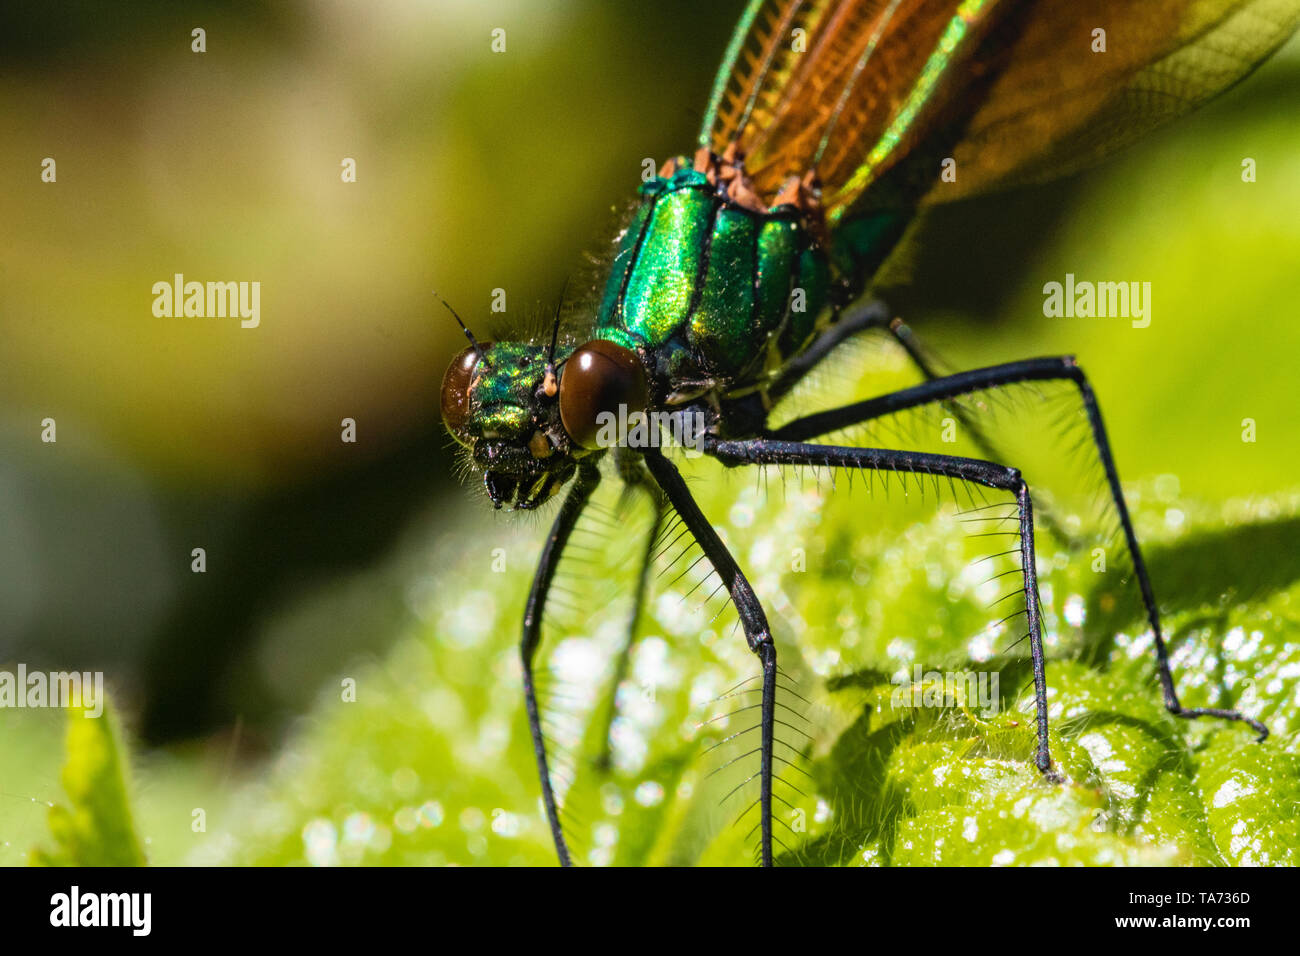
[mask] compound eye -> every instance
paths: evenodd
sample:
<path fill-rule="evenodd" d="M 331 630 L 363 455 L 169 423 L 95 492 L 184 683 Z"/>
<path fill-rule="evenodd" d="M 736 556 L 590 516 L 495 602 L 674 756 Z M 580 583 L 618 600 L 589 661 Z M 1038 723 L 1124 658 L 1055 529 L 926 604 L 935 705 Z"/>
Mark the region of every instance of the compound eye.
<path fill-rule="evenodd" d="M 584 448 L 593 449 L 598 446 L 597 437 L 607 414 L 624 418 L 634 412 L 644 412 L 648 403 L 648 393 L 645 373 L 640 361 L 632 351 L 605 340 L 594 340 L 578 348 L 563 365 L 559 389 L 559 405 L 563 426 L 574 442 Z"/>
<path fill-rule="evenodd" d="M 441 388 L 441 411 L 444 424 L 461 444 L 470 444 L 466 428 L 470 414 L 470 389 L 475 369 L 479 361 L 479 352 L 471 346 L 458 354 L 452 362 L 444 375 Z M 492 343 L 481 343 L 481 347 L 486 350 Z"/>

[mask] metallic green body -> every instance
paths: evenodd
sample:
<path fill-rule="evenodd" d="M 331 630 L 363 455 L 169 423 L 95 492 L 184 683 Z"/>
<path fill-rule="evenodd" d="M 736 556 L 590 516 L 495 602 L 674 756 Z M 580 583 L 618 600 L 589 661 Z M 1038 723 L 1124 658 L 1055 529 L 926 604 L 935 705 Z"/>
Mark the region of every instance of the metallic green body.
<path fill-rule="evenodd" d="M 672 177 L 657 177 L 641 185 L 639 203 L 619 242 L 591 336 L 637 351 L 645 363 L 654 405 L 677 405 L 710 392 L 721 398 L 761 388 L 765 378 L 801 352 L 834 317 L 832 291 L 836 288 L 841 302 L 853 298 L 897 239 L 906 217 L 883 213 L 854 220 L 834 231 L 830 250 L 819 244 L 794 205 L 778 205 L 761 212 L 731 203 L 683 158 Z M 476 366 L 466 431 L 474 437 L 526 444 L 539 429 L 549 434 L 557 429 L 536 414 L 537 390 L 545 371 L 549 349 L 539 344 L 500 341 L 484 347 L 486 359 Z"/>
<path fill-rule="evenodd" d="M 685 165 L 669 178 L 654 177 L 640 188 L 641 201 L 621 239 L 604 292 L 593 336 L 642 351 L 651 361 L 650 375 L 668 391 L 679 394 L 743 385 L 769 365 L 782 363 L 807 344 L 827 303 L 832 282 L 827 252 L 817 245 L 792 206 L 778 206 L 761 213 L 726 202 L 703 174 Z"/>

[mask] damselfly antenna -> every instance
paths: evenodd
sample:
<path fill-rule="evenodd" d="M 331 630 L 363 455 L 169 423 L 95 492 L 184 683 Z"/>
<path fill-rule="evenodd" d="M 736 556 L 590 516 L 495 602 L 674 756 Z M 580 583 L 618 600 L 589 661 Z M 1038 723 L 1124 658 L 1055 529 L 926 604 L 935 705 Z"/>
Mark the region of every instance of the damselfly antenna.
<path fill-rule="evenodd" d="M 568 282 L 566 275 L 555 309 L 552 333 L 547 355 L 546 370 L 543 385 L 543 390 L 547 396 L 552 396 L 557 393 L 558 387 L 556 377 L 555 356 L 557 345 L 561 313 Z"/>
<path fill-rule="evenodd" d="M 485 354 L 484 350 L 473 334 L 448 302 L 444 299 L 433 289 L 433 293 L 452 315 L 455 319 L 476 352 L 480 360 L 485 359 Z"/>
<path fill-rule="evenodd" d="M 560 325 L 560 320 L 565 294 L 567 290 L 568 278 L 566 277 L 562 286 L 561 292 L 555 308 L 552 334 L 548 352 L 547 362 L 548 366 L 553 366 L 558 339 L 558 332 Z"/>

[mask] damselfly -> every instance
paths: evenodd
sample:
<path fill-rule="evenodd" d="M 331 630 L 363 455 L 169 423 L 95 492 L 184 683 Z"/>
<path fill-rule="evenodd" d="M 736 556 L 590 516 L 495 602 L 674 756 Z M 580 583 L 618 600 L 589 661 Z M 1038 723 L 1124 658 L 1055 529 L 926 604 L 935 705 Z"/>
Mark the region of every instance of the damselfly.
<path fill-rule="evenodd" d="M 999 460 L 978 422 L 969 422 L 987 459 L 817 442 L 818 437 L 913 408 L 958 407 L 964 398 L 1020 383 L 1065 382 L 1082 408 L 1151 627 L 1165 707 L 1182 718 L 1209 716 L 1247 723 L 1263 738 L 1265 726 L 1232 710 L 1184 708 L 1176 695 L 1159 613 L 1095 397 L 1083 370 L 1069 357 L 1038 358 L 941 376 L 906 326 L 865 296 L 876 273 L 917 215 L 928 207 L 1010 184 L 1045 180 L 1082 168 L 1233 84 L 1282 44 L 1300 20 L 1300 0 L 752 0 L 744 11 L 717 74 L 694 153 L 673 158 L 643 185 L 586 328 L 560 335 L 560 319 L 541 342 L 472 342 L 445 373 L 442 414 L 498 508 L 534 509 L 568 486 L 541 556 L 523 620 L 522 655 L 525 697 L 547 816 L 561 863 L 571 862 L 552 783 L 535 685 L 534 659 L 557 565 L 609 462 L 619 481 L 650 490 L 657 504 L 656 530 L 671 516 L 698 545 L 729 596 L 761 671 L 758 763 L 761 861 L 772 864 L 778 655 L 763 603 L 656 439 L 662 430 L 727 466 L 798 466 L 980 486 L 1014 498 L 1013 550 L 1022 587 L 1036 706 L 1036 767 L 1056 778 L 1049 749 L 1042 613 L 1036 573 L 1034 498 L 1019 469 Z M 837 345 L 870 330 L 896 339 L 925 379 L 920 385 L 771 426 L 770 413 Z"/>

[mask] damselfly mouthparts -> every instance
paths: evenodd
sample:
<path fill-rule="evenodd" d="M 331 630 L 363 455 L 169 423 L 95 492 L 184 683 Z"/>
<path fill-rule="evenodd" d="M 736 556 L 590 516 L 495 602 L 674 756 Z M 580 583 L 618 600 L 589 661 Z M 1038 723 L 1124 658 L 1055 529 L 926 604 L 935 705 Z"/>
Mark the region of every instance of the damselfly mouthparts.
<path fill-rule="evenodd" d="M 1233 710 L 1182 707 L 1176 694 L 1156 603 L 1093 390 L 1071 357 L 1038 358 L 941 376 L 906 326 L 864 295 L 920 210 L 1014 183 L 1041 181 L 1080 169 L 1232 85 L 1277 48 L 1300 22 L 1300 0 L 1022 0 L 754 0 L 746 7 L 717 76 L 694 153 L 672 159 L 643 187 L 586 327 L 561 339 L 558 313 L 548 342 L 472 342 L 453 362 L 441 387 L 443 419 L 479 471 L 494 505 L 533 510 L 568 485 L 539 562 L 524 617 L 522 647 L 525 696 L 547 815 L 561 863 L 571 862 L 548 764 L 548 747 L 536 695 L 534 659 L 557 565 L 608 461 L 621 481 L 650 491 L 658 505 L 652 535 L 671 518 L 697 543 L 728 595 L 762 671 L 757 773 L 761 861 L 772 864 L 779 658 L 763 603 L 653 435 L 671 425 L 679 441 L 728 466 L 797 466 L 993 489 L 1014 501 L 1012 541 L 1032 663 L 1038 770 L 1056 778 L 1049 749 L 1042 613 L 1035 560 L 1035 498 L 1014 462 L 1002 462 L 978 421 L 966 421 L 986 458 L 826 443 L 818 438 L 910 409 L 963 407 L 964 399 L 1021 383 L 1063 382 L 1081 406 L 1151 628 L 1164 704 L 1174 715 L 1242 721 L 1263 737 L 1267 728 Z M 770 412 L 841 343 L 870 330 L 895 339 L 925 379 L 920 385 L 771 426 Z"/>

